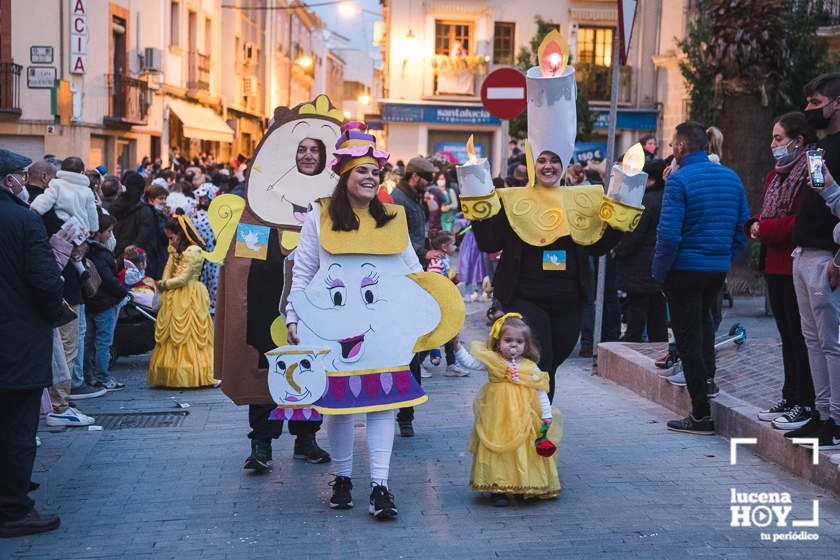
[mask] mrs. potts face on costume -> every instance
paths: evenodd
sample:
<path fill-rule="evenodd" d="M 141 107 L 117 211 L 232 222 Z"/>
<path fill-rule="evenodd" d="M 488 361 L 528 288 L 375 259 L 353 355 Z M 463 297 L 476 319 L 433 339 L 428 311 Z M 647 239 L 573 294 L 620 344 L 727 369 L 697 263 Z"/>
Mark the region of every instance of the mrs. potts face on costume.
<path fill-rule="evenodd" d="M 269 362 L 268 377 L 268 387 L 273 400 L 276 404 L 298 406 L 312 404 L 323 395 L 327 387 L 327 378 L 325 370 L 327 363 L 326 355 L 328 351 L 309 350 L 303 349 L 299 346 L 285 346 L 266 353 Z"/>
<path fill-rule="evenodd" d="M 330 348 L 328 371 L 336 371 L 385 368 L 408 364 L 413 356 L 415 344 L 419 337 L 434 330 L 441 319 L 440 305 L 434 296 L 409 276 L 410 272 L 405 262 L 396 255 L 348 255 L 329 255 L 305 290 L 292 292 L 289 299 L 300 319 L 298 333 L 302 347 Z"/>
<path fill-rule="evenodd" d="M 352 208 L 366 208 L 378 192 L 380 171 L 378 167 L 370 164 L 363 164 L 352 169 L 347 179 L 347 190 Z"/>
<path fill-rule="evenodd" d="M 550 151 L 544 151 L 536 158 L 535 165 L 535 171 L 539 183 L 543 185 L 556 185 L 561 178 L 563 165 L 558 155 Z"/>

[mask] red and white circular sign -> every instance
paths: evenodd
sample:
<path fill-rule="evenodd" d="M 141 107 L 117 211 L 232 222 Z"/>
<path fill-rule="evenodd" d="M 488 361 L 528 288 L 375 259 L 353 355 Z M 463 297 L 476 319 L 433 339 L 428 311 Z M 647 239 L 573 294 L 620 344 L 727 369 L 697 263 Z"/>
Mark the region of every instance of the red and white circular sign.
<path fill-rule="evenodd" d="M 500 68 L 490 73 L 483 81 L 481 87 L 481 98 L 483 105 L 489 113 L 501 119 L 509 119 L 515 117 L 525 110 L 527 103 L 525 74 L 513 68 Z"/>

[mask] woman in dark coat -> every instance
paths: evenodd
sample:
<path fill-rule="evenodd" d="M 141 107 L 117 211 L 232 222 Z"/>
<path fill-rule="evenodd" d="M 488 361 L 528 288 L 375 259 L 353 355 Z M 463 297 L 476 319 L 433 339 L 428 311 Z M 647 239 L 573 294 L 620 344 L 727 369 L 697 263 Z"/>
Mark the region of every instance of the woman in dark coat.
<path fill-rule="evenodd" d="M 126 189 L 111 206 L 111 214 L 118 220 L 113 232 L 116 239 L 115 256 L 120 257 L 125 247 L 129 245 L 135 245 L 144 249 L 147 254 L 147 274 L 156 280 L 161 278 L 162 272 L 162 264 L 166 261 L 162 257 L 166 250 L 167 242 L 158 225 L 158 220 L 154 208 L 143 200 L 145 188 L 145 180 L 140 174 L 133 171 L 127 171 L 123 177 L 123 183 Z"/>
<path fill-rule="evenodd" d="M 642 203 L 645 209 L 635 230 L 624 234 L 615 249 L 616 260 L 619 276 L 627 293 L 626 315 L 627 327 L 623 340 L 633 342 L 642 342 L 646 329 L 648 342 L 667 341 L 666 302 L 660 286 L 651 275 L 651 265 L 656 243 L 656 230 L 659 220 L 664 190 L 663 172 L 666 166 L 662 159 L 646 162 L 643 169 L 648 175 L 647 189 L 644 195 Z"/>

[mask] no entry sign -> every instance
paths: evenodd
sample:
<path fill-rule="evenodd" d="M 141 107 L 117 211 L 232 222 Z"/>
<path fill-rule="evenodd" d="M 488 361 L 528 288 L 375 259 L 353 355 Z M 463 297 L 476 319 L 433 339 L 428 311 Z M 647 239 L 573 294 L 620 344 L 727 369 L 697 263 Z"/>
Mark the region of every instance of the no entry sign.
<path fill-rule="evenodd" d="M 513 68 L 501 68 L 490 73 L 484 80 L 481 87 L 481 98 L 483 105 L 490 114 L 502 119 L 509 119 L 515 117 L 525 110 L 527 102 L 526 91 L 526 80 L 523 73 Z"/>

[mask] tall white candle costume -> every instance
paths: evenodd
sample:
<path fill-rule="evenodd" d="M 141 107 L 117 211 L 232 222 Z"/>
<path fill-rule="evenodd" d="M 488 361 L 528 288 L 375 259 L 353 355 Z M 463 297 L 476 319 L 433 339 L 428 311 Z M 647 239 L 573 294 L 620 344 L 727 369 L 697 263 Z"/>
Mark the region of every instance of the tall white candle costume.
<path fill-rule="evenodd" d="M 604 193 L 601 185 L 557 187 L 553 185 L 542 185 L 535 181 L 535 158 L 545 151 L 558 155 L 565 170 L 572 157 L 577 126 L 576 119 L 576 86 L 574 69 L 568 64 L 568 45 L 558 31 L 552 31 L 545 38 L 538 51 L 540 65 L 529 69 L 526 75 L 528 107 L 528 140 L 526 144 L 526 160 L 530 183 L 525 187 L 495 190 L 489 177 L 483 183 L 470 178 L 475 173 L 470 167 L 481 164 L 474 159 L 457 169 L 462 187 L 461 202 L 465 217 L 472 220 L 486 220 L 504 210 L 513 231 L 527 244 L 538 247 L 544 247 L 565 236 L 569 236 L 579 245 L 592 245 L 602 237 L 607 225 L 621 231 L 631 231 L 638 223 L 643 207 L 629 204 Z"/>

